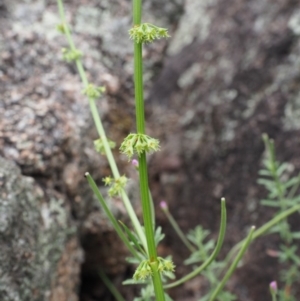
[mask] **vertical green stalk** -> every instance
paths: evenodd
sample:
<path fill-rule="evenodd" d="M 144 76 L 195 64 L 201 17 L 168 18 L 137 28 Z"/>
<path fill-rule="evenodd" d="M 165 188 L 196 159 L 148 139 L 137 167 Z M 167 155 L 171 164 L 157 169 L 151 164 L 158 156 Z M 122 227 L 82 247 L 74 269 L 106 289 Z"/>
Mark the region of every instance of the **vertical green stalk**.
<path fill-rule="evenodd" d="M 143 72 L 142 51 L 142 43 L 140 43 L 134 42 L 134 74 L 135 90 L 136 112 L 136 116 L 137 132 L 143 134 L 145 133 L 145 125 L 144 106 L 143 85 Z"/>
<path fill-rule="evenodd" d="M 146 153 L 144 152 L 138 157 L 139 166 L 140 191 L 143 215 L 144 224 L 147 243 L 149 260 L 153 274 L 152 277 L 156 299 L 159 301 L 163 301 L 165 300 L 163 287 L 158 267 L 157 255 L 154 236 L 154 230 L 152 225 L 151 206 L 149 195 L 148 175 L 146 157 Z M 144 107 L 143 84 L 143 72 L 142 49 L 142 43 L 134 42 L 134 75 L 135 93 L 136 115 L 137 134 L 145 134 L 145 118 Z M 133 0 L 133 25 L 140 25 L 141 21 L 142 4 L 142 0 Z"/>
<path fill-rule="evenodd" d="M 148 177 L 146 157 L 146 153 L 144 152 L 138 157 L 139 165 L 140 191 L 142 204 L 144 224 L 146 234 L 146 238 L 148 247 L 148 251 L 151 262 L 156 261 L 157 257 L 156 248 L 154 238 L 154 233 L 152 225 L 151 209 L 148 186 Z M 145 134 L 145 117 L 144 108 L 143 85 L 143 73 L 142 50 L 142 43 L 134 42 L 134 75 L 135 93 L 136 115 L 136 119 L 137 133 L 141 134 Z M 141 20 L 141 0 L 133 0 L 133 19 L 134 25 L 140 24 Z"/>

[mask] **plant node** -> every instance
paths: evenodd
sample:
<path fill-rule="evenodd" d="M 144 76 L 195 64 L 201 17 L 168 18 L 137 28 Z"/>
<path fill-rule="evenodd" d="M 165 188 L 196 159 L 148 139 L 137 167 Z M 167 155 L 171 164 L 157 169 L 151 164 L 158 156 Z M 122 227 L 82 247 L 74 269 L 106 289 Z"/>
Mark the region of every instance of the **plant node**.
<path fill-rule="evenodd" d="M 153 138 L 147 135 L 138 133 L 139 134 L 130 133 L 124 140 L 120 147 L 120 149 L 121 153 L 126 154 L 130 161 L 131 157 L 136 153 L 139 157 L 142 153 L 147 152 L 153 152 L 158 151 L 160 147 L 159 144 L 159 140 Z"/>
<path fill-rule="evenodd" d="M 63 59 L 66 60 L 68 62 L 76 61 L 82 57 L 82 53 L 81 51 L 77 49 L 64 48 L 62 49 Z"/>
<path fill-rule="evenodd" d="M 86 88 L 82 90 L 82 93 L 90 98 L 95 99 L 100 97 L 103 92 L 105 92 L 105 87 L 101 86 L 98 86 L 98 87 L 93 84 L 88 84 Z"/>
<path fill-rule="evenodd" d="M 163 38 L 167 38 L 169 37 L 168 32 L 169 31 L 165 28 L 158 27 L 152 24 L 148 23 L 143 23 L 139 25 L 136 25 L 128 31 L 131 39 L 138 43 L 150 43 L 157 39 Z"/>
<path fill-rule="evenodd" d="M 161 273 L 174 272 L 175 268 L 175 266 L 171 260 L 162 258 L 163 257 L 157 257 L 157 265 L 155 265 L 151 264 L 149 260 L 144 260 L 140 263 L 135 272 L 132 278 L 136 281 L 143 281 L 150 277 L 153 273 L 152 269 L 156 267 L 157 271 Z"/>
<path fill-rule="evenodd" d="M 124 188 L 128 180 L 128 178 L 124 175 L 116 179 L 110 178 L 112 177 L 107 177 L 103 178 L 103 183 L 104 181 L 105 186 L 110 186 L 108 193 L 110 197 L 116 196 L 120 194 Z"/>
<path fill-rule="evenodd" d="M 94 140 L 94 147 L 97 152 L 103 155 L 105 155 L 105 150 L 103 140 L 100 138 L 96 140 Z M 116 145 L 117 144 L 113 141 L 109 139 L 107 139 L 108 144 L 111 149 L 114 149 Z"/>
<path fill-rule="evenodd" d="M 64 23 L 59 23 L 61 24 L 57 24 L 56 27 L 57 31 L 61 33 L 61 34 L 65 34 L 66 32 L 66 24 Z"/>

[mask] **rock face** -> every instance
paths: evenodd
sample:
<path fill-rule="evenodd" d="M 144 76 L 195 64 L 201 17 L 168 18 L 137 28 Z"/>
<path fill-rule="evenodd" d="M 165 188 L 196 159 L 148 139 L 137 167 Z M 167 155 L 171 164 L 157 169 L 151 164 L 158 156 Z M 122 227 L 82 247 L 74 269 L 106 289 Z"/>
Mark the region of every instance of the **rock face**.
<path fill-rule="evenodd" d="M 77 241 L 74 237 L 76 228 L 70 224 L 70 208 L 64 201 L 61 195 L 55 194 L 51 191 L 44 192 L 35 182 L 33 178 L 20 175 L 20 170 L 16 165 L 1 157 L 0 162 L 0 240 L 1 247 L 0 260 L 0 300 L 22 301 L 27 300 L 48 300 L 54 292 L 52 288 L 58 289 L 56 274 L 58 267 L 61 271 L 61 277 L 67 278 L 63 286 L 63 290 L 68 297 L 59 297 L 52 300 L 78 300 L 76 293 L 79 277 L 79 265 L 81 261 L 82 254 Z M 71 255 L 66 262 L 60 262 L 61 254 L 67 252 L 66 248 L 71 244 Z"/>
<path fill-rule="evenodd" d="M 300 8 L 297 0 L 247 0 L 163 1 L 144 1 L 144 20 L 170 29 L 171 39 L 145 46 L 145 78 L 148 133 L 161 139 L 162 151 L 150 158 L 151 184 L 155 202 L 166 199 L 179 223 L 186 230 L 199 223 L 217 233 L 219 220 L 219 198 L 225 196 L 228 202 L 229 222 L 226 248 L 241 239 L 251 224 L 259 226 L 273 214 L 258 205 L 265 192 L 255 183 L 263 154 L 262 132 L 266 132 L 275 139 L 279 159 L 291 162 L 299 170 L 300 95 L 299 90 Z M 130 274 L 123 262 L 124 253 L 97 205 L 82 175 L 88 170 L 98 183 L 110 173 L 107 163 L 93 151 L 92 142 L 97 137 L 90 115 L 88 105 L 81 93 L 82 87 L 74 66 L 61 61 L 60 49 L 66 46 L 65 38 L 57 33 L 55 27 L 59 20 L 55 3 L 38 0 L 25 1 L 5 0 L 0 4 L 0 117 L 0 152 L 1 158 L 0 241 L 4 248 L 0 255 L 0 299 L 5 301 L 18 300 L 76 300 L 82 246 L 85 252 L 82 274 L 81 301 L 110 299 L 96 273 L 100 265 L 111 275 Z M 72 25 L 76 45 L 84 52 L 84 64 L 93 83 L 107 86 L 107 92 L 98 105 L 110 138 L 120 143 L 126 134 L 134 129 L 133 113 L 134 109 L 132 75 L 132 45 L 126 35 L 131 23 L 131 2 L 118 0 L 92 1 L 65 1 L 67 16 Z M 276 274 L 276 260 L 265 255 L 267 248 L 276 248 L 274 241 L 270 238 L 257 242 L 250 250 L 244 266 L 229 285 L 242 301 L 263 301 L 268 299 L 268 284 Z M 163 217 L 158 215 L 159 221 L 170 234 L 165 246 L 174 250 L 176 264 L 181 262 L 185 251 L 178 246 Z M 176 292 L 177 300 L 195 300 L 202 288 L 191 285 Z M 117 158 L 123 173 L 132 173 L 125 158 Z M 116 215 L 123 217 L 123 209 L 118 200 L 112 200 L 113 205 L 117 205 Z M 130 293 L 124 292 L 128 299 L 133 299 Z"/>

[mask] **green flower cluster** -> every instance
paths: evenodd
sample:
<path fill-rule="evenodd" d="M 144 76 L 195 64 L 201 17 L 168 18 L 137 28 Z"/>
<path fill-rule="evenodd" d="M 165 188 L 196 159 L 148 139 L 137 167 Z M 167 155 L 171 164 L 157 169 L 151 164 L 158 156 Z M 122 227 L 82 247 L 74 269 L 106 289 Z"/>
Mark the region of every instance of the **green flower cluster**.
<path fill-rule="evenodd" d="M 121 153 L 126 154 L 129 159 L 130 160 L 132 156 L 136 153 L 137 153 L 139 157 L 141 154 L 145 152 L 149 152 L 158 151 L 160 147 L 159 146 L 159 140 L 153 138 L 147 135 L 143 134 L 138 134 L 130 133 L 124 140 L 120 147 L 120 149 Z"/>
<path fill-rule="evenodd" d="M 136 270 L 132 278 L 136 281 L 143 281 L 152 276 L 152 269 L 149 260 L 143 260 L 139 265 Z M 164 259 L 161 257 L 157 257 L 158 263 L 157 271 L 162 273 L 167 272 L 174 272 L 175 266 L 172 261 L 168 259 Z"/>
<path fill-rule="evenodd" d="M 63 59 L 66 60 L 68 62 L 76 61 L 82 57 L 82 53 L 81 51 L 77 49 L 64 48 L 62 49 Z"/>
<path fill-rule="evenodd" d="M 133 276 L 133 279 L 136 281 L 143 281 L 152 276 L 152 270 L 148 260 L 143 260 L 139 265 L 136 270 Z"/>
<path fill-rule="evenodd" d="M 105 87 L 101 86 L 97 87 L 96 86 L 92 84 L 88 84 L 88 85 L 82 92 L 82 93 L 90 98 L 97 99 L 95 98 L 99 98 L 102 93 L 105 92 Z"/>
<path fill-rule="evenodd" d="M 103 142 L 101 138 L 98 138 L 100 139 L 94 140 L 94 147 L 97 152 L 103 155 L 105 155 L 105 150 Z M 114 149 L 116 145 L 116 143 L 114 141 L 107 139 L 108 144 L 111 149 Z"/>
<path fill-rule="evenodd" d="M 161 272 L 174 272 L 175 270 L 175 266 L 173 262 L 169 259 L 165 259 L 161 257 L 157 257 L 158 263 L 158 271 Z"/>
<path fill-rule="evenodd" d="M 65 28 L 66 24 L 65 23 L 61 23 L 56 26 L 57 31 L 61 33 L 61 34 L 65 34 L 66 32 L 66 26 Z"/>
<path fill-rule="evenodd" d="M 128 180 L 126 176 L 123 175 L 117 179 L 114 179 L 110 177 L 105 177 L 103 180 L 105 186 L 111 186 L 108 191 L 109 196 L 111 197 L 116 196 L 120 194 L 124 188 Z"/>
<path fill-rule="evenodd" d="M 152 42 L 156 39 L 164 38 L 168 38 L 169 37 L 168 32 L 169 31 L 165 28 L 158 27 L 152 24 L 148 23 L 143 23 L 139 25 L 136 25 L 128 31 L 131 39 L 138 43 L 148 43 Z"/>

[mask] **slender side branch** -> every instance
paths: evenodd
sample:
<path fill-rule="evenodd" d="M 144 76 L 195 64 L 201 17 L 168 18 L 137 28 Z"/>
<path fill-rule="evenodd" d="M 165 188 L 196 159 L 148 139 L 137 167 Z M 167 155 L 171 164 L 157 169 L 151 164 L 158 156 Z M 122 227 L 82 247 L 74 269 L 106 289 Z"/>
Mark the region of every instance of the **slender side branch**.
<path fill-rule="evenodd" d="M 252 236 L 252 240 L 254 240 L 260 236 L 266 234 L 270 229 L 290 215 L 300 210 L 300 204 L 297 205 L 279 214 L 272 219 L 268 222 L 256 230 L 254 232 Z M 232 258 L 245 242 L 245 239 L 235 245 L 230 251 L 226 257 L 224 261 L 225 262 L 227 267 Z"/>
<path fill-rule="evenodd" d="M 197 268 L 192 272 L 180 279 L 170 284 L 164 286 L 166 289 L 174 287 L 182 284 L 196 276 L 200 274 L 217 256 L 221 249 L 224 239 L 226 231 L 227 216 L 226 211 L 226 207 L 225 200 L 223 197 L 221 200 L 221 221 L 220 226 L 219 235 L 216 247 L 212 254 L 211 255 L 201 266 Z"/>
<path fill-rule="evenodd" d="M 102 269 L 99 270 L 99 275 L 101 279 L 106 286 L 112 294 L 115 297 L 116 301 L 125 301 L 125 300 L 121 294 L 120 294 L 118 290 L 110 280 Z"/>
<path fill-rule="evenodd" d="M 96 126 L 97 131 L 102 140 L 106 155 L 113 175 L 115 179 L 119 179 L 120 174 L 115 161 L 108 141 L 106 135 L 104 128 L 102 124 L 94 98 L 88 97 L 89 103 L 90 108 L 94 122 Z M 145 235 L 138 219 L 127 195 L 124 191 L 121 193 L 122 198 L 127 211 L 135 230 L 141 241 L 141 242 L 147 251 L 147 245 Z M 62 0 L 57 0 L 58 7 L 61 20 L 63 23 L 64 32 L 70 47 L 72 51 L 76 50 L 69 28 L 66 21 L 64 9 Z M 75 61 L 80 77 L 83 83 L 85 89 L 88 87 L 89 83 L 81 60 L 78 57 Z"/>
<path fill-rule="evenodd" d="M 117 221 L 107 206 L 105 201 L 96 184 L 91 175 L 87 172 L 85 176 L 91 188 L 98 199 L 101 205 L 107 216 L 112 223 L 114 227 L 114 228 L 121 239 L 130 251 L 134 257 L 141 259 L 140 257 L 130 243 L 128 239 L 123 232 Z"/>
<path fill-rule="evenodd" d="M 196 250 L 196 249 L 188 240 L 183 232 L 174 218 L 170 212 L 165 202 L 162 202 L 161 204 L 161 208 L 162 210 L 165 214 L 168 220 L 178 236 L 184 244 L 189 250 L 191 252 L 195 252 Z"/>
<path fill-rule="evenodd" d="M 243 256 L 250 244 L 252 240 L 253 233 L 256 227 L 252 226 L 250 231 L 244 243 L 237 256 L 229 268 L 227 272 L 220 283 L 219 284 L 209 300 L 209 301 L 213 301 L 223 289 L 227 281 L 235 270 L 239 262 Z"/>

